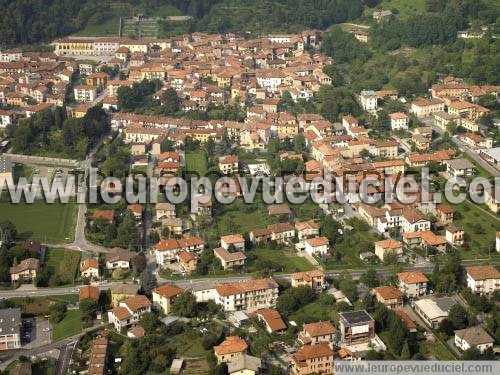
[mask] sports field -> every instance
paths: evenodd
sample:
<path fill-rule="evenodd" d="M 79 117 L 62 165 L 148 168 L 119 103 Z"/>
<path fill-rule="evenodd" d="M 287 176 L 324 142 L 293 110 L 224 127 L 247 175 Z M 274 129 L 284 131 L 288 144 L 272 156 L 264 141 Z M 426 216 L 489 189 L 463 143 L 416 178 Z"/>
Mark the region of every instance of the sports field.
<path fill-rule="evenodd" d="M 71 199 L 67 204 L 56 203 L 48 204 L 41 200 L 37 200 L 32 204 L 23 203 L 15 204 L 0 202 L 0 221 L 8 220 L 14 223 L 17 229 L 19 240 L 31 239 L 46 243 L 68 243 L 73 241 L 76 218 L 76 203 L 75 199 Z"/>

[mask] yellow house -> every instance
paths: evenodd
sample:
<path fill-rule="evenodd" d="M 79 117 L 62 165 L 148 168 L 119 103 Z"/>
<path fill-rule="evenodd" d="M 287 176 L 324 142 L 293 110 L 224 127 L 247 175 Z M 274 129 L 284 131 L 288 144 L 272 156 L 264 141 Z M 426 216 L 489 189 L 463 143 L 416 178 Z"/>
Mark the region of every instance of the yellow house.
<path fill-rule="evenodd" d="M 117 307 L 121 301 L 127 299 L 136 295 L 138 290 L 138 285 L 134 284 L 126 283 L 121 283 L 119 284 L 113 284 L 111 287 L 111 299 L 113 307 Z"/>
<path fill-rule="evenodd" d="M 226 362 L 230 362 L 241 356 L 246 353 L 248 346 L 244 340 L 237 336 L 229 336 L 219 345 L 214 347 L 214 353 L 217 359 L 218 363 Z"/>

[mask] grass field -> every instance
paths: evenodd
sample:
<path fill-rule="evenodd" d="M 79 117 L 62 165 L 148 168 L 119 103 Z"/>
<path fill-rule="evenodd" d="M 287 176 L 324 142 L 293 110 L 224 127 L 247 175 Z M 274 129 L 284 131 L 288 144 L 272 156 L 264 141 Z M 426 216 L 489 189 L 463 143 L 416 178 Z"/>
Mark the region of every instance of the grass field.
<path fill-rule="evenodd" d="M 247 271 L 252 273 L 260 270 L 257 267 L 257 260 L 261 260 L 280 265 L 283 267 L 279 272 L 290 273 L 311 270 L 314 268 L 308 260 L 302 257 L 297 256 L 295 250 L 291 249 L 254 249 L 250 250 L 249 254 L 255 253 L 256 259 L 248 263 Z"/>
<path fill-rule="evenodd" d="M 81 332 L 83 328 L 81 320 L 81 314 L 80 310 L 68 310 L 64 318 L 60 322 L 53 325 L 53 333 L 52 338 L 54 342 L 77 334 Z"/>
<path fill-rule="evenodd" d="M 76 203 L 75 199 L 71 199 L 67 204 L 56 203 L 48 204 L 41 200 L 38 200 L 31 204 L 22 203 L 18 204 L 13 204 L 4 202 L 0 203 L 0 217 L 6 220 L 13 222 L 17 229 L 19 240 L 32 239 L 47 243 L 67 243 L 73 241 L 76 216 Z"/>
<path fill-rule="evenodd" d="M 268 223 L 268 215 L 260 209 L 249 210 L 247 211 L 238 207 L 233 208 L 234 204 L 232 205 L 225 206 L 226 211 L 219 217 L 217 217 L 217 222 L 219 235 L 225 235 L 235 233 L 248 233 L 255 229 L 265 228 Z M 241 202 L 238 202 L 238 205 L 245 205 Z"/>
<path fill-rule="evenodd" d="M 426 13 L 425 4 L 426 0 L 414 0 L 410 1 L 404 0 L 383 0 L 377 7 L 378 9 L 389 10 L 394 9 L 398 9 L 399 13 L 402 17 L 407 17 L 415 15 L 420 14 Z"/>
<path fill-rule="evenodd" d="M 195 172 L 202 176 L 206 175 L 207 169 L 207 163 L 206 156 L 204 151 L 199 150 L 197 151 L 191 151 L 186 153 L 186 170 L 189 172 Z"/>
<path fill-rule="evenodd" d="M 80 259 L 81 253 L 78 251 L 66 249 L 54 248 L 47 251 L 45 262 L 47 266 L 54 270 L 54 275 L 59 275 L 61 279 L 66 284 L 73 284 L 77 275 Z"/>
<path fill-rule="evenodd" d="M 456 210 L 458 218 L 454 219 L 455 224 L 462 227 L 467 235 L 470 239 L 470 244 L 469 249 L 461 249 L 461 254 L 464 259 L 471 259 L 479 257 L 487 257 L 490 247 L 492 254 L 495 254 L 495 245 L 496 231 L 500 231 L 500 220 L 486 208 L 468 201 L 465 201 L 458 205 L 449 204 Z"/>
<path fill-rule="evenodd" d="M 425 357 L 429 359 L 435 359 L 444 361 L 449 360 L 456 360 L 455 356 L 451 352 L 443 343 L 436 339 L 436 341 L 432 342 L 426 341 L 421 343 L 420 350 Z"/>

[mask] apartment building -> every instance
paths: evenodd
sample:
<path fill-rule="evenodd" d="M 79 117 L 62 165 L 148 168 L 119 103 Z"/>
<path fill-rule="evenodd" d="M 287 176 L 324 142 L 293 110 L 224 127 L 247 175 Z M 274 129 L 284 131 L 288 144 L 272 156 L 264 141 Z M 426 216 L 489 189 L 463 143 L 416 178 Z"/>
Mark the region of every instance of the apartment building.
<path fill-rule="evenodd" d="M 83 103 L 92 102 L 96 100 L 97 96 L 97 91 L 96 87 L 85 85 L 79 85 L 75 87 L 74 88 L 74 97 L 77 102 Z"/>
<path fill-rule="evenodd" d="M 160 309 L 163 313 L 167 315 L 170 313 L 173 301 L 175 297 L 183 293 L 185 290 L 173 284 L 163 284 L 152 291 L 153 306 Z"/>
<path fill-rule="evenodd" d="M 322 343 L 315 345 L 309 345 L 301 347 L 292 357 L 292 374 L 297 375 L 302 375 L 315 374 L 319 375 L 324 374 L 333 374 L 333 368 L 334 354 L 328 343 Z"/>
<path fill-rule="evenodd" d="M 298 340 L 300 344 L 305 345 L 316 345 L 320 343 L 328 343 L 332 348 L 337 339 L 337 330 L 335 326 L 329 321 L 318 321 L 320 322 L 308 323 L 304 324 L 302 331 L 298 335 Z"/>
<path fill-rule="evenodd" d="M 230 311 L 245 310 L 252 311 L 264 308 L 268 308 L 275 305 L 278 295 L 278 285 L 273 278 L 264 279 L 249 280 L 236 283 L 220 284 L 215 286 L 216 296 L 215 302 L 222 306 L 224 311 Z"/>
<path fill-rule="evenodd" d="M 420 296 L 425 295 L 427 291 L 427 284 L 429 280 L 423 273 L 415 271 L 410 272 L 406 272 L 398 273 L 397 275 L 399 283 L 398 286 L 400 291 L 408 297 L 414 298 Z"/>
<path fill-rule="evenodd" d="M 494 266 L 490 265 L 483 266 L 474 266 L 466 267 L 466 273 L 467 285 L 472 291 L 474 293 L 483 295 L 483 294 L 487 295 L 491 294 L 497 290 L 500 290 L 500 273 Z"/>
<path fill-rule="evenodd" d="M 11 308 L 7 309 L 0 309 L 0 351 L 4 350 L 17 349 L 21 347 L 21 310 L 18 308 Z"/>
<path fill-rule="evenodd" d="M 375 337 L 375 320 L 364 310 L 360 310 L 354 311 L 343 312 L 339 314 L 339 322 L 340 336 L 342 343 L 348 345 L 368 342 Z"/>

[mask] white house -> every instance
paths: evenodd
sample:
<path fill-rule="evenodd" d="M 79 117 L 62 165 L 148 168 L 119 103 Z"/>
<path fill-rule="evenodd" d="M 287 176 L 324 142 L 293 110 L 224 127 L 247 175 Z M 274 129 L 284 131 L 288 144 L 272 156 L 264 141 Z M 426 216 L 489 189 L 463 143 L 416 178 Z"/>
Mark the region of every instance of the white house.
<path fill-rule="evenodd" d="M 378 98 L 374 90 L 362 90 L 359 96 L 359 100 L 361 105 L 364 110 L 368 112 L 372 112 L 372 113 L 376 111 L 378 107 Z"/>
<path fill-rule="evenodd" d="M 97 91 L 95 87 L 91 86 L 83 85 L 79 85 L 74 88 L 74 97 L 77 102 L 94 102 L 97 96 Z"/>
<path fill-rule="evenodd" d="M 307 253 L 310 255 L 324 255 L 328 253 L 329 247 L 329 242 L 328 238 L 324 237 L 317 237 L 313 238 L 307 239 L 304 242 L 306 254 Z"/>
<path fill-rule="evenodd" d="M 148 298 L 143 295 L 137 295 L 120 302 L 119 305 L 108 312 L 108 319 L 109 323 L 113 324 L 117 331 L 121 331 L 123 327 L 128 327 L 138 323 L 143 314 L 151 311 L 151 303 Z"/>
<path fill-rule="evenodd" d="M 484 353 L 488 348 L 492 348 L 494 343 L 494 339 L 480 326 L 472 327 L 455 331 L 455 346 L 463 351 L 474 347 L 478 349 L 480 353 Z"/>
<path fill-rule="evenodd" d="M 389 115 L 391 124 L 391 130 L 395 131 L 396 130 L 408 130 L 409 118 L 405 113 L 399 112 L 395 112 L 397 113 L 392 113 Z"/>
<path fill-rule="evenodd" d="M 488 295 L 500 289 L 500 273 L 494 266 L 490 265 L 486 265 L 484 266 L 474 266 L 466 267 L 467 286 L 471 289 L 473 293 L 480 294 L 484 294 Z"/>

